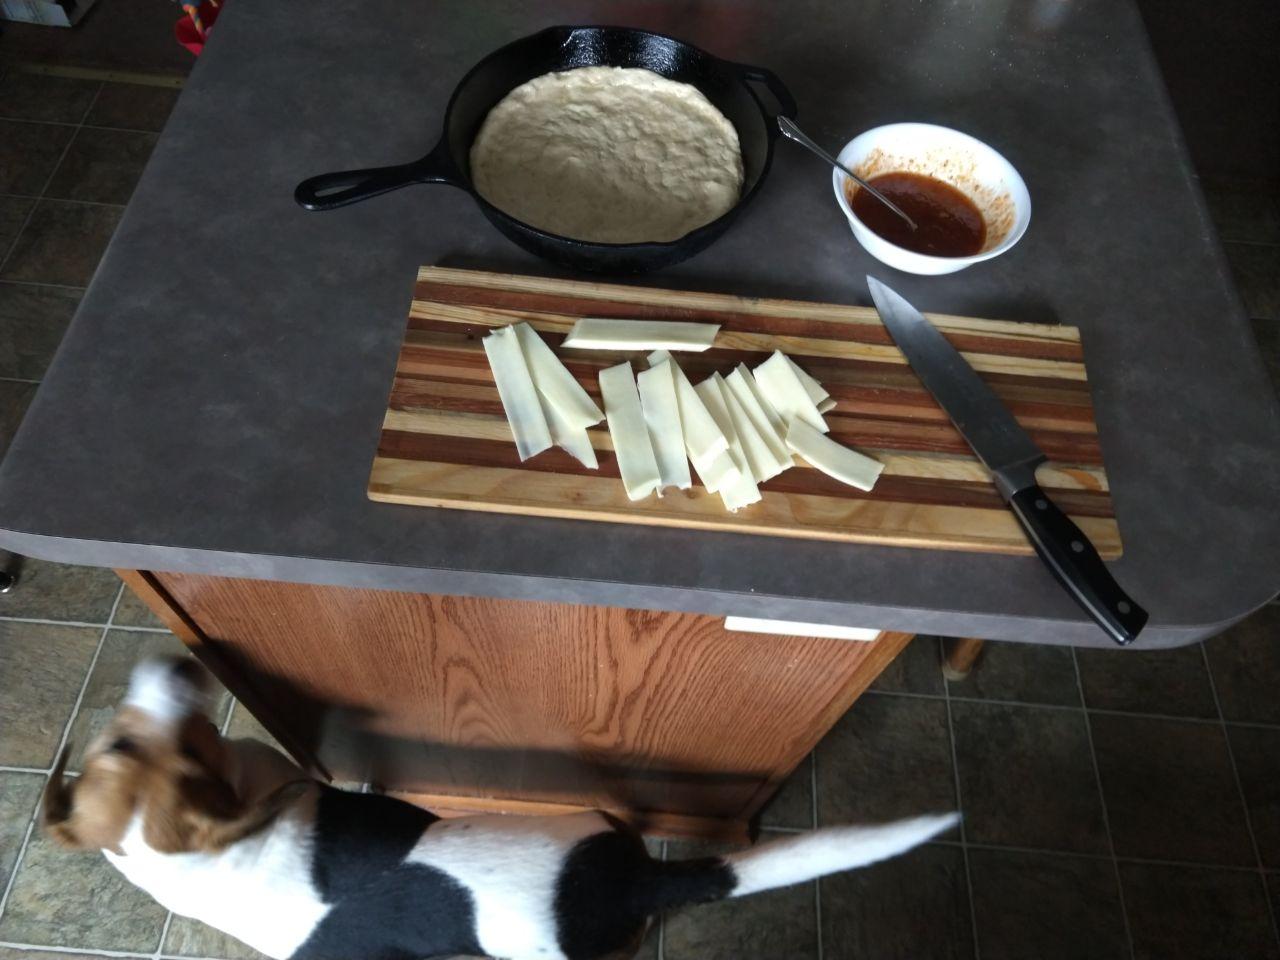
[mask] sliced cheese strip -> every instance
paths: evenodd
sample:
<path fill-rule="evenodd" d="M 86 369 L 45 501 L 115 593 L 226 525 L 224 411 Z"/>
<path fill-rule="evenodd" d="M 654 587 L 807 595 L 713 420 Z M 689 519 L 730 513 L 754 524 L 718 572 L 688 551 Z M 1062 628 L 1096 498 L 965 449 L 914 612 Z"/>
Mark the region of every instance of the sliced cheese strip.
<path fill-rule="evenodd" d="M 759 483 L 779 474 L 792 465 L 790 457 L 785 454 L 778 456 L 749 416 L 733 390 L 720 378 L 720 386 L 730 418 L 752 473 Z M 766 424 L 764 428 L 772 434 L 772 429 Z"/>
<path fill-rule="evenodd" d="M 740 472 L 726 449 L 705 460 L 692 460 L 693 467 L 703 485 L 709 493 L 717 493 L 722 487 L 736 483 L 739 477 Z"/>
<path fill-rule="evenodd" d="M 777 412 L 764 395 L 749 368 L 740 363 L 734 370 L 739 372 L 755 398 L 757 403 L 785 448 L 785 442 L 786 426 Z"/>
<path fill-rule="evenodd" d="M 496 330 L 484 338 L 483 345 L 492 370 L 496 386 L 516 444 L 519 457 L 523 461 L 549 448 L 553 443 L 539 398 L 524 359 L 524 355 L 516 334 L 509 326 Z"/>
<path fill-rule="evenodd" d="M 668 360 L 636 375 L 642 411 L 649 433 L 663 487 L 673 486 L 685 490 L 692 485 L 679 409 L 672 361 Z"/>
<path fill-rule="evenodd" d="M 567 452 L 589 469 L 598 469 L 598 459 L 587 430 L 583 427 L 572 427 L 563 417 L 559 409 L 543 399 L 543 408 L 554 444 Z"/>
<path fill-rule="evenodd" d="M 839 444 L 818 432 L 800 419 L 792 421 L 786 440 L 789 447 L 817 469 L 842 482 L 866 491 L 872 490 L 878 477 L 884 468 L 883 464 Z"/>
<path fill-rule="evenodd" d="M 734 480 L 727 478 L 716 487 L 726 507 L 732 511 L 760 499 L 756 481 L 748 463 L 727 408 L 718 375 L 714 375 L 696 386 L 696 390 L 729 443 L 727 453 L 740 475 Z"/>
<path fill-rule="evenodd" d="M 822 402 L 830 398 L 829 394 L 819 382 L 805 371 L 788 356 L 787 361 L 793 369 L 805 390 L 815 405 L 821 407 Z"/>
<path fill-rule="evenodd" d="M 737 480 L 727 485 L 719 492 L 725 507 L 732 512 L 736 512 L 743 507 L 760 501 L 762 497 L 757 485 L 747 472 L 743 471 Z"/>
<path fill-rule="evenodd" d="M 723 379 L 729 392 L 740 407 L 763 443 L 767 446 L 772 464 L 772 477 L 793 465 L 792 457 L 785 445 L 785 434 L 780 434 L 769 414 L 777 418 L 776 412 L 765 410 L 757 396 L 757 388 L 752 387 L 750 371 L 742 364 Z"/>
<path fill-rule="evenodd" d="M 828 428 L 812 399 L 804 388 L 790 360 L 779 351 L 775 351 L 768 359 L 755 368 L 754 374 L 761 391 L 789 429 L 793 420 L 798 418 L 823 434 L 828 432 Z"/>
<path fill-rule="evenodd" d="M 602 370 L 599 375 L 599 382 L 609 429 L 623 482 L 629 499 L 638 500 L 660 490 L 661 479 L 645 422 L 631 365 L 627 362 Z"/>
<path fill-rule="evenodd" d="M 654 350 L 703 351 L 711 347 L 719 328 L 719 324 L 654 320 L 638 320 L 595 318 L 582 318 L 575 323 L 564 343 L 565 348 L 630 351 Z"/>
<path fill-rule="evenodd" d="M 563 421 L 573 428 L 584 428 L 598 423 L 605 417 L 586 391 L 536 331 L 525 322 L 513 325 L 532 379 L 540 395 L 558 410 Z"/>
<path fill-rule="evenodd" d="M 687 453 L 702 476 L 706 476 L 706 469 L 717 456 L 728 449 L 728 442 L 683 371 L 667 351 L 656 351 L 647 358 L 651 368 L 665 362 L 670 363 L 677 393 L 677 399 Z"/>

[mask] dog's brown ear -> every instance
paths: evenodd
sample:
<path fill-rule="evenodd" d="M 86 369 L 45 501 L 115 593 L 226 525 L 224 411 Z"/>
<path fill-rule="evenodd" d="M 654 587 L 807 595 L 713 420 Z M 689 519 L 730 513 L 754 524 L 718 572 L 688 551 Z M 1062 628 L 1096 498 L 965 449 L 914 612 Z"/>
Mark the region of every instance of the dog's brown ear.
<path fill-rule="evenodd" d="M 64 772 L 70 753 L 69 745 L 59 757 L 43 796 L 41 818 L 42 827 L 54 841 L 69 849 L 107 849 L 120 852 L 119 846 L 136 802 L 138 772 L 136 763 L 129 758 L 111 754 L 93 759 L 77 780 L 69 783 L 64 780 Z"/>
<path fill-rule="evenodd" d="M 43 794 L 41 805 L 41 825 L 46 834 L 61 846 L 73 849 L 82 849 L 86 846 L 77 835 L 70 821 L 74 803 L 74 784 L 66 784 L 64 774 L 71 750 L 69 743 L 59 756 Z"/>

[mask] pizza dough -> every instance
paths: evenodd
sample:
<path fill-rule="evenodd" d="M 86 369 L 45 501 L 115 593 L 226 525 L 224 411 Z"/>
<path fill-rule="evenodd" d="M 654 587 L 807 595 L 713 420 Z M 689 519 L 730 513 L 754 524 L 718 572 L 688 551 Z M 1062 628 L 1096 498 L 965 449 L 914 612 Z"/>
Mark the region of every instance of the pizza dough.
<path fill-rule="evenodd" d="M 479 195 L 512 217 L 552 233 L 585 241 L 620 243 L 674 240 L 722 215 L 738 202 L 743 180 L 741 149 L 735 128 L 694 86 L 669 80 L 642 68 L 586 67 L 540 76 L 514 89 L 489 112 L 471 148 L 471 174 Z"/>

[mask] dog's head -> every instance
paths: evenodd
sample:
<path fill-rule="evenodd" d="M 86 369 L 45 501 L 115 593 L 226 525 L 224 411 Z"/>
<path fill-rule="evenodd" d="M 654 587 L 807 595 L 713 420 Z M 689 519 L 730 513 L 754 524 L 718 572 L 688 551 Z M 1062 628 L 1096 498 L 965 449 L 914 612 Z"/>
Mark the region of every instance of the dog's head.
<path fill-rule="evenodd" d="M 42 806 L 42 826 L 57 843 L 72 849 L 105 849 L 121 854 L 121 844 L 131 825 L 140 824 L 143 842 L 158 852 L 169 853 L 216 849 L 240 833 L 245 810 L 228 777 L 228 749 L 208 716 L 211 682 L 201 667 L 190 658 L 148 660 L 135 668 L 125 702 L 104 731 L 87 748 L 80 777 L 70 781 L 63 776 L 69 750 L 62 753 L 47 785 Z"/>

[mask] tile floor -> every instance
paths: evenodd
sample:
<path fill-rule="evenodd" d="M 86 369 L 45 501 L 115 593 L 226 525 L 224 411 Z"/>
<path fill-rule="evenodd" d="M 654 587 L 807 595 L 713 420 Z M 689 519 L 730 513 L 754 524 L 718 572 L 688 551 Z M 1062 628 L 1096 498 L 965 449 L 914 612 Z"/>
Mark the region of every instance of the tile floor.
<path fill-rule="evenodd" d="M 1074 651 L 1014 644 L 992 645 L 969 680 L 946 684 L 938 671 L 939 642 L 919 637 L 820 745 L 762 817 L 766 834 L 951 807 L 966 814 L 961 829 L 896 861 L 813 884 L 667 917 L 644 946 L 644 960 L 745 960 L 927 958 L 1280 959 L 1280 609 L 1274 604 L 1207 644 L 1165 653 Z M 179 643 L 106 571 L 26 561 L 19 589 L 0 598 L 0 960 L 67 960 L 68 955 L 249 960 L 252 951 L 195 922 L 172 916 L 123 882 L 100 857 L 59 852 L 31 828 L 39 794 L 61 745 L 81 746 L 117 703 L 129 666 L 148 653 L 179 650 Z M 13 74 L 0 77 L 0 451 L 6 445 L 47 366 L 149 155 L 177 93 L 158 87 Z M 1280 204 L 1248 182 L 1204 181 L 1206 195 L 1270 369 L 1280 384 Z M 252 717 L 227 696 L 220 707 L 224 724 L 238 736 L 260 732 Z M 675 841 L 653 848 L 671 857 L 691 856 L 705 848 Z"/>

